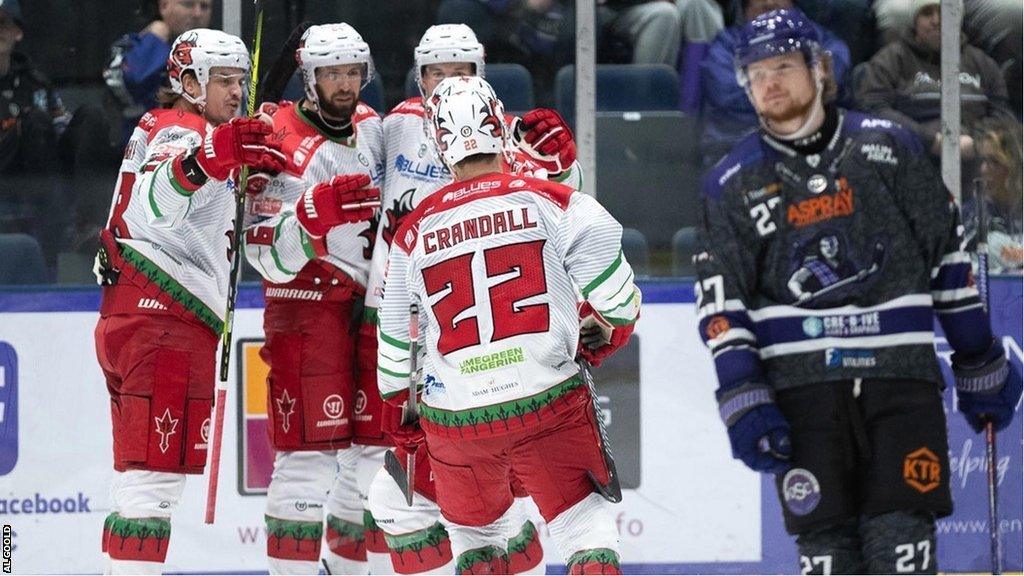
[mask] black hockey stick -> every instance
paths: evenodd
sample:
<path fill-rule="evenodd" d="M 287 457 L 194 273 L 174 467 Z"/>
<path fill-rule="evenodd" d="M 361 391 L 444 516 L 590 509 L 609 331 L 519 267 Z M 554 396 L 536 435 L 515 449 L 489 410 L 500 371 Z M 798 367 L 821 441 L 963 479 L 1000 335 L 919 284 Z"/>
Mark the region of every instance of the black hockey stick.
<path fill-rule="evenodd" d="M 993 421 L 989 420 L 985 424 L 985 434 L 988 498 L 991 568 L 993 574 L 1002 574 L 1002 549 L 998 523 L 998 491 L 996 471 L 997 465 L 996 438 Z M 983 192 L 981 179 L 974 179 L 973 184 L 973 192 L 977 224 L 977 246 L 978 272 L 976 282 L 981 302 L 986 313 L 990 312 L 989 291 L 987 231 L 988 226 L 985 199 Z"/>
<path fill-rule="evenodd" d="M 287 85 L 298 65 L 295 54 L 300 45 L 303 34 L 314 24 L 305 20 L 294 29 L 284 44 L 277 59 L 273 62 L 262 83 L 258 96 L 258 102 L 276 102 L 280 101 Z"/>
<path fill-rule="evenodd" d="M 402 426 L 407 425 L 417 421 L 419 417 L 417 398 L 419 379 L 417 375 L 419 324 L 418 306 L 415 302 L 410 305 L 409 333 L 410 337 L 410 366 L 408 399 L 402 415 Z M 395 481 L 405 497 L 408 506 L 412 506 L 415 489 L 414 483 L 415 473 L 415 451 L 407 451 L 405 469 L 403 469 L 393 450 L 388 450 L 385 454 L 385 469 Z"/>
<path fill-rule="evenodd" d="M 580 370 L 580 374 L 587 386 L 589 391 L 598 428 L 604 462 L 609 476 L 608 484 L 603 484 L 597 480 L 592 471 L 588 470 L 587 475 L 597 491 L 601 496 L 610 502 L 615 503 L 622 502 L 622 491 L 603 417 L 599 403 L 595 383 L 587 360 L 580 358 L 577 362 Z"/>
<path fill-rule="evenodd" d="M 228 377 L 233 330 L 233 320 L 237 297 L 238 279 L 241 266 L 241 245 L 243 220 L 245 212 L 246 189 L 248 174 L 248 166 L 243 166 L 240 172 L 239 181 L 235 194 L 235 213 L 233 234 L 230 240 L 231 263 L 226 310 L 221 341 L 221 361 L 213 411 L 210 453 L 210 474 L 208 478 L 206 511 L 204 520 L 206 524 L 214 523 L 216 507 L 218 481 Z M 249 88 L 246 115 L 252 117 L 255 111 L 264 11 L 263 0 L 254 0 L 255 10 L 255 25 L 251 58 L 250 80 L 252 84 Z"/>
<path fill-rule="evenodd" d="M 812 293 L 803 295 L 796 303 L 804 303 L 843 287 L 854 283 L 863 281 L 877 272 L 883 263 L 885 250 L 884 245 L 880 243 L 875 243 L 872 263 L 869 268 L 860 271 L 856 274 L 846 278 Z"/>

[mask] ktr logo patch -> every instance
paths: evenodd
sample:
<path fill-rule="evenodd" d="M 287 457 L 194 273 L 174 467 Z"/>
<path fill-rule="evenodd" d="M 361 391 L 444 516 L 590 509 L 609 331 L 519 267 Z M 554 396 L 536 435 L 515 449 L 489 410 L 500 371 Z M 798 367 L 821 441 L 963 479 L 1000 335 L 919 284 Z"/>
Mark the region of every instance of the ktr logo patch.
<path fill-rule="evenodd" d="M 926 447 L 922 447 L 910 453 L 905 458 L 903 468 L 903 476 L 906 483 L 921 493 L 926 493 L 938 487 L 941 483 L 941 465 L 938 457 Z"/>

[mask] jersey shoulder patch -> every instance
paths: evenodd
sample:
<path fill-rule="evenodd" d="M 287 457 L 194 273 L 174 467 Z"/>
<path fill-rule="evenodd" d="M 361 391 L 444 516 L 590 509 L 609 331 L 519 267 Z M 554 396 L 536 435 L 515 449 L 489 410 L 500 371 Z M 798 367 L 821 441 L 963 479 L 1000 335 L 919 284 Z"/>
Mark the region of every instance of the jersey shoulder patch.
<path fill-rule="evenodd" d="M 424 110 L 421 97 L 412 97 L 398 104 L 389 112 L 388 116 L 395 115 L 411 115 L 421 117 L 424 115 Z"/>
<path fill-rule="evenodd" d="M 379 114 L 371 107 L 361 102 L 357 104 L 357 105 L 352 117 L 353 124 L 357 125 L 365 120 L 373 118 L 380 118 Z"/>
<path fill-rule="evenodd" d="M 142 127 L 142 122 L 148 116 L 154 112 L 152 124 L 147 131 L 147 135 L 151 136 L 166 128 L 175 127 L 183 128 L 195 131 L 202 137 L 205 137 L 208 123 L 202 116 L 181 110 L 169 109 L 153 110 L 140 120 L 140 127 Z"/>
<path fill-rule="evenodd" d="M 765 156 L 760 133 L 755 131 L 750 133 L 745 137 L 705 175 L 702 187 L 702 195 L 715 199 L 719 199 L 728 182 L 745 168 L 755 165 L 763 160 Z"/>
<path fill-rule="evenodd" d="M 883 133 L 889 135 L 897 144 L 911 152 L 918 154 L 923 153 L 923 149 L 919 140 L 914 134 L 897 122 L 851 110 L 844 110 L 843 130 L 853 137 L 866 133 Z"/>
<path fill-rule="evenodd" d="M 513 180 L 508 183 L 509 192 L 524 191 L 530 192 L 542 197 L 556 205 L 563 211 L 567 210 L 569 206 L 571 198 L 575 190 L 568 186 L 552 181 L 530 177 L 525 177 Z M 521 187 L 521 191 L 515 189 Z"/>

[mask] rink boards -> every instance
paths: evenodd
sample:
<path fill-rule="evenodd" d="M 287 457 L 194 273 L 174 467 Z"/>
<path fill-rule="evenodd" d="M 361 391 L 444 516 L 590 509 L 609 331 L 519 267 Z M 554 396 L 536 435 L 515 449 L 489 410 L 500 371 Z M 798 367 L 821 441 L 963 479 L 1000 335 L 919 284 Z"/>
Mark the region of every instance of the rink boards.
<path fill-rule="evenodd" d="M 757 476 L 729 457 L 728 442 L 713 399 L 715 383 L 710 357 L 696 334 L 692 287 L 686 282 L 642 282 L 645 302 L 635 344 L 595 375 L 626 491 L 616 513 L 626 571 L 643 573 L 772 573 L 797 571 L 796 550 L 784 530 L 772 478 Z M 92 333 L 97 317 L 97 290 L 0 291 L 0 521 L 12 527 L 14 573 L 71 573 L 100 572 L 99 533 L 110 504 L 107 492 L 111 471 L 109 407 L 101 372 L 96 364 Z M 182 505 L 175 516 L 167 570 L 174 572 L 265 572 L 262 520 L 269 451 L 264 442 L 265 414 L 261 399 L 262 367 L 255 352 L 261 339 L 262 298 L 257 287 L 243 287 L 235 322 L 236 356 L 232 363 L 217 525 L 202 524 L 206 477 L 190 477 Z M 939 567 L 946 572 L 989 570 L 984 444 L 954 411 L 949 389 L 945 395 L 950 431 L 951 480 L 957 512 L 939 523 Z M 1019 414 L 1010 429 L 999 435 L 1001 512 L 1006 570 L 1021 571 L 1022 474 L 1021 459 L 1022 426 Z M 992 282 L 993 322 L 1013 360 L 1020 368 L 1022 333 L 1022 287 L 1020 279 L 999 279 Z M 552 546 L 545 540 L 549 564 L 559 563 Z M 949 347 L 940 339 L 936 348 L 948 362 Z"/>

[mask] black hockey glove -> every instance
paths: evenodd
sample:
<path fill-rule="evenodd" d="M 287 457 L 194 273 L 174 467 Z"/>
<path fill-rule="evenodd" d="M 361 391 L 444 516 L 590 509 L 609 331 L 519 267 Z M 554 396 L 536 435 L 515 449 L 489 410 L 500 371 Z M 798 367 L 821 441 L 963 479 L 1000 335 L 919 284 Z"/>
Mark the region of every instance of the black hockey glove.
<path fill-rule="evenodd" d="M 727 389 L 719 389 L 716 393 L 721 417 L 727 428 L 734 458 L 741 460 L 754 471 L 779 474 L 788 470 L 792 451 L 789 425 L 775 403 L 772 389 L 763 383 L 747 383 Z"/>
<path fill-rule="evenodd" d="M 952 354 L 952 367 L 955 378 L 958 402 L 958 407 L 976 433 L 984 429 L 986 421 L 991 421 L 997 431 L 1007 427 L 1011 422 L 1022 392 L 1022 377 L 1007 359 L 1004 350 L 998 341 L 993 341 L 989 348 L 983 355 L 967 356 L 957 353 Z"/>

